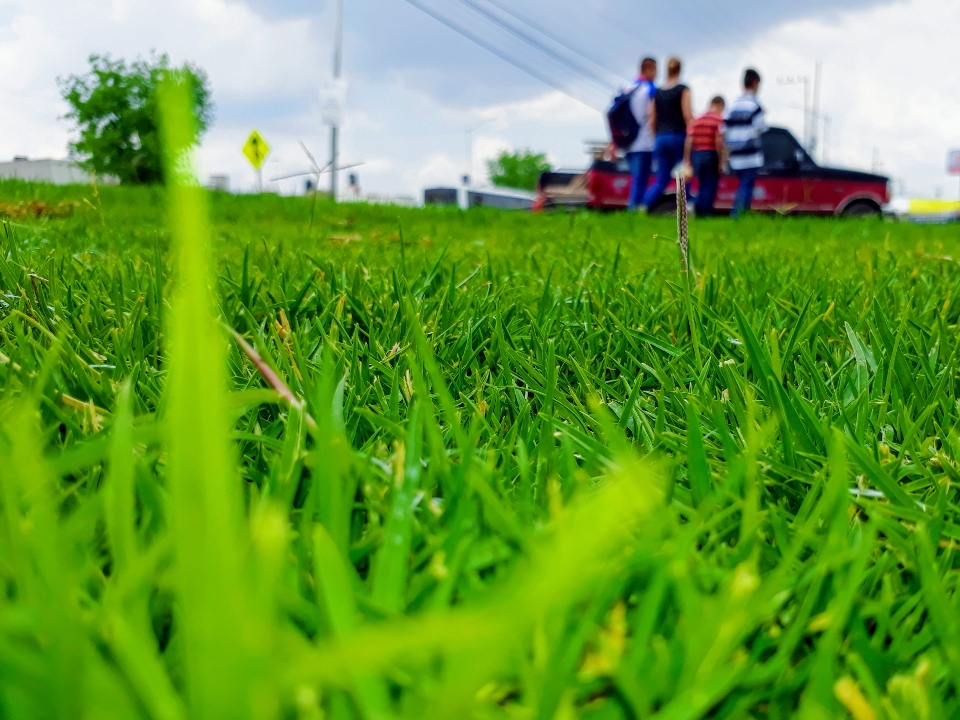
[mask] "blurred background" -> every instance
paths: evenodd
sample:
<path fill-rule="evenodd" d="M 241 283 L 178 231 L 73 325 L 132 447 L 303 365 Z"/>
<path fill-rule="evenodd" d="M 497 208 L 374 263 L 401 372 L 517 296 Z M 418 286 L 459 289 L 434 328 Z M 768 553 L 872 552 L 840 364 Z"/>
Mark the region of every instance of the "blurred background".
<path fill-rule="evenodd" d="M 815 160 L 890 174 L 896 194 L 957 198 L 958 180 L 945 174 L 946 151 L 960 146 L 960 75 L 955 36 L 960 23 L 960 4 L 954 0 L 780 0 L 719 0 L 676 3 L 599 0 L 344 0 L 343 75 L 348 84 L 341 134 L 341 163 L 363 162 L 354 172 L 365 193 L 417 196 L 424 186 L 461 184 L 464 174 L 482 182 L 488 161 L 507 148 L 544 152 L 554 167 L 580 168 L 587 164 L 584 142 L 606 137 L 603 113 L 619 84 L 633 76 L 640 56 L 681 56 L 698 114 L 714 94 L 735 97 L 743 67 L 755 66 L 765 78 L 760 95 L 771 123 L 786 126 L 810 143 Z M 320 88 L 331 79 L 336 7 L 327 0 L 0 0 L 0 161 L 15 156 L 64 158 L 71 130 L 55 79 L 86 70 L 90 53 L 108 53 L 128 61 L 155 51 L 169 53 L 174 64 L 191 61 L 208 71 L 217 112 L 201 151 L 202 173 L 226 176 L 231 190 L 253 190 L 256 177 L 239 149 L 255 127 L 273 147 L 263 172 L 265 188 L 286 193 L 303 192 L 303 178 L 274 182 L 270 179 L 307 169 L 301 139 L 323 165 L 329 157 L 329 129 L 322 124 Z M 819 62 L 819 97 L 813 92 Z"/>

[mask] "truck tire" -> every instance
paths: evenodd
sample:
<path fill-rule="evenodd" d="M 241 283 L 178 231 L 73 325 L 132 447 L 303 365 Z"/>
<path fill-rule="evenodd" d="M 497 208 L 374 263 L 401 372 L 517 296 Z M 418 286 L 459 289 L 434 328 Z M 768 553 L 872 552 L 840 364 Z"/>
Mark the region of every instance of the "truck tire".
<path fill-rule="evenodd" d="M 648 215 L 663 216 L 675 215 L 677 211 L 677 198 L 675 194 L 665 195 L 652 206 L 648 210 Z"/>
<path fill-rule="evenodd" d="M 850 203 L 842 212 L 840 217 L 847 218 L 857 218 L 874 217 L 878 218 L 882 216 L 882 211 L 879 205 L 870 200 L 857 200 Z"/>

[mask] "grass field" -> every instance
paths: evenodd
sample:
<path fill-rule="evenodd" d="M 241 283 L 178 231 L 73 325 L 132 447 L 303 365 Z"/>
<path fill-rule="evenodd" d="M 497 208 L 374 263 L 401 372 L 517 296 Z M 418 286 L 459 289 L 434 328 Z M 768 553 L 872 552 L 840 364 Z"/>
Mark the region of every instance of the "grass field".
<path fill-rule="evenodd" d="M 958 406 L 960 228 L 788 218 L 692 223 L 692 276 L 681 275 L 673 221 L 621 215 L 509 213 L 334 205 L 302 198 L 211 196 L 209 227 L 199 193 L 183 190 L 0 185 L 0 346 L 0 718 L 557 718 L 960 718 L 960 620 L 957 591 L 960 540 Z M 35 216 L 38 200 L 63 217 Z"/>

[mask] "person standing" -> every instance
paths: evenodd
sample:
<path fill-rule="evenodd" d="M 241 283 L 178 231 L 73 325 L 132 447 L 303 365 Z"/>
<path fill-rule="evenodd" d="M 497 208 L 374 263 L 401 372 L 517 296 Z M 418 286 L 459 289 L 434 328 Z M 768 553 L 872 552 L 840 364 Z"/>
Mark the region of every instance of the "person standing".
<path fill-rule="evenodd" d="M 739 180 L 732 216 L 738 217 L 750 210 L 757 173 L 764 163 L 762 136 L 766 129 L 764 112 L 757 99 L 761 79 L 759 73 L 753 69 L 747 69 L 744 74 L 743 84 L 744 92 L 730 107 L 726 115 L 722 129 L 724 139 L 729 155 L 729 167 Z"/>
<path fill-rule="evenodd" d="M 655 59 L 648 57 L 641 60 L 639 76 L 634 85 L 630 99 L 631 111 L 640 127 L 640 131 L 636 139 L 625 154 L 632 178 L 632 182 L 628 205 L 628 209 L 632 210 L 640 208 L 649 183 L 654 153 L 654 137 L 649 121 L 649 107 L 656 88 L 654 83 L 657 73 L 657 63 Z"/>
<path fill-rule="evenodd" d="M 723 114 L 726 103 L 722 97 L 716 96 L 712 100 L 707 112 L 697 118 L 688 128 L 684 158 L 685 165 L 691 167 L 698 180 L 699 188 L 695 204 L 696 217 L 705 217 L 713 214 L 715 200 L 718 188 L 724 150 L 724 142 L 720 128 L 724 121 Z"/>
<path fill-rule="evenodd" d="M 657 164 L 657 173 L 655 182 L 648 190 L 643 201 L 648 210 L 654 207 L 661 198 L 670 182 L 673 168 L 683 160 L 688 125 L 692 120 L 692 105 L 690 88 L 680 83 L 681 63 L 678 58 L 670 58 L 667 67 L 667 80 L 661 88 L 657 89 L 650 107 L 649 124 L 655 137 L 654 154 Z"/>

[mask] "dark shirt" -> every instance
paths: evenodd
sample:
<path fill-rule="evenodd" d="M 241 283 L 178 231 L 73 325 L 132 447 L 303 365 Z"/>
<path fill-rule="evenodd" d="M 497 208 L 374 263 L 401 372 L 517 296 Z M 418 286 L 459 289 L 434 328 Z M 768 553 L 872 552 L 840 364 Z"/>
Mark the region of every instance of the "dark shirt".
<path fill-rule="evenodd" d="M 681 100 L 683 93 L 689 88 L 681 83 L 670 88 L 658 88 L 654 96 L 654 101 L 656 113 L 656 135 L 671 134 L 687 134 L 687 125 L 683 115 Z"/>

